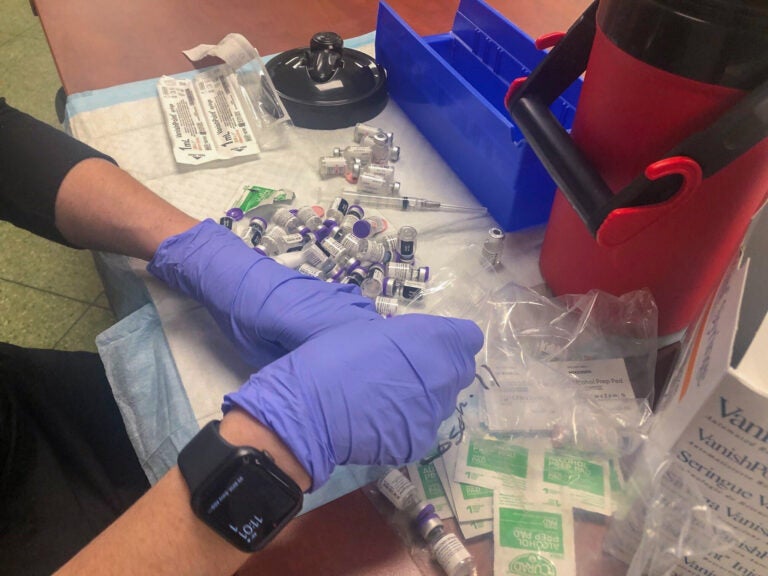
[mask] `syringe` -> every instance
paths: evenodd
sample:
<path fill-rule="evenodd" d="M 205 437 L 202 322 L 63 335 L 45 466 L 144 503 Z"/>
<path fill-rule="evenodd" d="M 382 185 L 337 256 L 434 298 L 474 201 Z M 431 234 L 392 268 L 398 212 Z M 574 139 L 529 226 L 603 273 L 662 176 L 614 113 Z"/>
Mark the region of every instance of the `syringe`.
<path fill-rule="evenodd" d="M 453 211 L 472 212 L 480 214 L 487 214 L 487 208 L 479 206 L 467 206 L 444 203 L 436 200 L 410 196 L 393 196 L 377 195 L 359 192 L 355 189 L 346 188 L 337 193 L 330 191 L 322 190 L 319 195 L 328 200 L 340 196 L 344 198 L 351 204 L 359 204 L 364 207 L 381 208 L 388 208 L 406 211 L 410 210 L 419 211 L 423 210 L 436 211 Z"/>

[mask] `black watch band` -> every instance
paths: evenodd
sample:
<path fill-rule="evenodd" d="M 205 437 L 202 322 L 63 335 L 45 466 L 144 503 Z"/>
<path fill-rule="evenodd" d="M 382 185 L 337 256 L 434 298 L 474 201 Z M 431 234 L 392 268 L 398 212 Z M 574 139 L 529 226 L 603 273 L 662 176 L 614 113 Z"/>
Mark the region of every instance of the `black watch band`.
<path fill-rule="evenodd" d="M 181 450 L 178 459 L 179 468 L 191 492 L 191 506 L 196 515 L 221 536 L 241 550 L 252 552 L 263 548 L 299 511 L 303 502 L 303 493 L 297 484 L 275 464 L 269 454 L 251 447 L 238 447 L 227 442 L 219 433 L 219 421 L 211 421 Z"/>

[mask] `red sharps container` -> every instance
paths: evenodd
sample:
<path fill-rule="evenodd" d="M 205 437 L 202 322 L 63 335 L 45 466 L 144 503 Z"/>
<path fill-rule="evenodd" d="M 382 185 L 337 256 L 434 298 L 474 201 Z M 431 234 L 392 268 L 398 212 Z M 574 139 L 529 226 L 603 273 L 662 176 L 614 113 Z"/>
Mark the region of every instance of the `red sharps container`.
<path fill-rule="evenodd" d="M 750 222 L 768 196 L 768 0 L 601 0 L 592 4 L 526 80 L 513 82 L 506 100 L 508 110 L 558 185 L 540 259 L 541 272 L 555 294 L 582 293 L 595 288 L 618 294 L 646 287 L 652 291 L 659 308 L 659 335 L 673 337 L 694 320 L 735 254 Z M 582 71 L 586 73 L 571 135 L 565 132 L 548 108 L 552 102 Z"/>

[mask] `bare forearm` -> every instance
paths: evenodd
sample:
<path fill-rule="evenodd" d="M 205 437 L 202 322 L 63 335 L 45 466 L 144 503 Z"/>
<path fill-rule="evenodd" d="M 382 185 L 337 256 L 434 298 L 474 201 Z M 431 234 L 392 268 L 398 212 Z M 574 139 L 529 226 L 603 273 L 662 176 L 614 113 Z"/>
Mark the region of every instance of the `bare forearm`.
<path fill-rule="evenodd" d="M 186 574 L 231 575 L 244 563 L 248 555 L 238 550 L 217 535 L 194 515 L 189 503 L 190 493 L 177 467 L 173 468 L 139 501 L 60 570 L 59 575 L 74 575 L 103 574 L 105 565 L 109 567 L 109 573 L 124 574 L 182 575 Z M 309 477 L 287 448 L 274 434 L 242 412 L 235 410 L 225 416 L 220 429 L 222 434 L 230 443 L 253 446 L 270 452 L 279 466 L 296 481 L 303 490 L 309 489 Z"/>
<path fill-rule="evenodd" d="M 124 171 L 105 160 L 95 158 L 82 161 L 72 168 L 61 184 L 56 201 L 56 226 L 68 241 L 79 247 L 124 254 L 148 260 L 152 257 L 159 244 L 166 238 L 184 231 L 195 225 L 197 221 L 159 197 Z"/>

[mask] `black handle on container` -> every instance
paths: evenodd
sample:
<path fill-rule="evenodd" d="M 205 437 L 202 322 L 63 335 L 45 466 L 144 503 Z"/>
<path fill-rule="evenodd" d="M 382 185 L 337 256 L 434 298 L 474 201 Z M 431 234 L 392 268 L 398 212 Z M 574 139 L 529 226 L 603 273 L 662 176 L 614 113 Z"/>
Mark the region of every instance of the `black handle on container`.
<path fill-rule="evenodd" d="M 506 106 L 511 116 L 561 191 L 594 236 L 609 213 L 617 208 L 647 205 L 662 202 L 672 197 L 679 188 L 680 176 L 670 175 L 653 181 L 640 174 L 626 187 L 614 194 L 597 171 L 593 168 L 549 109 L 558 96 L 585 71 L 596 30 L 596 14 L 599 3 L 595 0 L 571 27 L 568 32 L 521 85 L 508 95 Z M 707 177 L 723 168 L 768 136 L 768 78 L 763 83 L 740 100 L 707 128 L 690 136 L 667 153 L 665 157 L 686 156 L 699 163 L 703 176 Z"/>
<path fill-rule="evenodd" d="M 596 15 L 598 2 L 594 1 L 572 26 L 563 38 L 542 61 L 523 84 L 508 97 L 506 104 L 510 115 L 558 186 L 594 236 L 605 217 L 604 210 L 613 195 L 601 176 L 588 162 L 550 110 L 551 104 L 585 71 L 596 30 Z"/>

